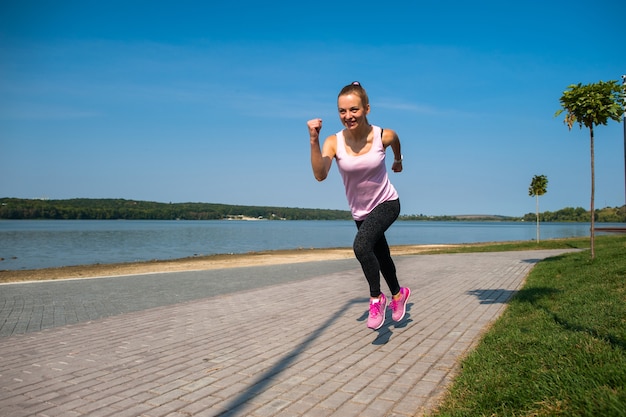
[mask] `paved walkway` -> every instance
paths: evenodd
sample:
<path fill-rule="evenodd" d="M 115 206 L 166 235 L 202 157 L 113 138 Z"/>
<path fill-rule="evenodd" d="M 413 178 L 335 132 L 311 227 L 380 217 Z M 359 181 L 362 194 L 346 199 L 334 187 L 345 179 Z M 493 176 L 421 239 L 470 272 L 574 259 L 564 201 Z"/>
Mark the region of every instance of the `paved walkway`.
<path fill-rule="evenodd" d="M 490 323 L 497 318 L 537 261 L 566 251 L 526 251 L 497 253 L 405 256 L 396 258 L 401 283 L 413 289 L 406 318 L 399 324 L 388 319 L 379 331 L 368 330 L 365 325 L 368 302 L 366 284 L 357 264 L 335 261 L 271 269 L 265 267 L 188 273 L 43 283 L 47 286 L 65 288 L 58 295 L 31 289 L 42 283 L 0 285 L 0 314 L 4 323 L 13 323 L 0 340 L 0 413 L 5 417 L 38 416 L 149 416 L 252 416 L 342 416 L 420 416 L 434 407 L 455 374 L 457 362 L 478 340 Z M 107 295 L 117 307 L 112 309 L 84 307 L 85 314 L 76 314 L 75 325 L 54 318 L 36 327 L 37 310 L 55 312 L 55 297 L 72 293 L 71 286 L 81 286 L 82 302 L 66 303 L 61 315 L 75 317 L 65 307 L 78 310 L 91 286 L 104 285 L 105 279 L 114 283 L 115 295 Z M 208 295 L 200 289 L 216 284 L 208 276 L 230 290 Z M 131 290 L 142 280 L 158 282 L 150 289 Z M 255 288 L 241 288 L 232 282 L 244 282 L 259 281 Z M 279 272 L 287 275 L 276 282 L 266 274 Z M 93 297 L 102 296 L 101 290 L 91 290 Z M 183 294 L 188 285 L 192 285 L 191 294 Z M 176 287 L 182 295 L 171 295 Z M 31 301 L 39 296 L 44 302 Z M 146 304 L 141 299 L 154 300 Z"/>

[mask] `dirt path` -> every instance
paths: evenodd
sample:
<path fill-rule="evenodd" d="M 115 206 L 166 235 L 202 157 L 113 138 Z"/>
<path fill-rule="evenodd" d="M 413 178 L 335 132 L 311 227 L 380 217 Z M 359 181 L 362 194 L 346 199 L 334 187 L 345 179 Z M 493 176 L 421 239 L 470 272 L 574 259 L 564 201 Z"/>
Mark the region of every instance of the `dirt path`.
<path fill-rule="evenodd" d="M 76 278 L 111 276 L 195 270 L 203 270 L 293 263 L 352 258 L 354 254 L 351 248 L 333 248 L 331 249 L 303 249 L 257 252 L 243 254 L 223 255 L 216 255 L 168 260 L 113 264 L 103 264 L 72 266 L 31 270 L 10 271 L 6 270 L 0 271 L 0 283 Z M 429 252 L 456 245 L 403 245 L 391 247 L 392 255 L 399 256 Z"/>

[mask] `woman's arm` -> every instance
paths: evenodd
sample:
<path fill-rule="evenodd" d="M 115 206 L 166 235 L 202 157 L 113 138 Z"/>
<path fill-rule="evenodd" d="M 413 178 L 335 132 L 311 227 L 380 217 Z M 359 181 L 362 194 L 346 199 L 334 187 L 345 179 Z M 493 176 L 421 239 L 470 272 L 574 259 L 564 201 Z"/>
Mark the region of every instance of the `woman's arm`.
<path fill-rule="evenodd" d="M 403 168 L 402 163 L 402 159 L 401 146 L 399 138 L 395 131 L 388 129 L 384 129 L 383 134 L 382 141 L 385 149 L 389 146 L 391 146 L 394 156 L 394 162 L 391 169 L 395 172 L 401 172 Z"/>
<path fill-rule="evenodd" d="M 336 136 L 334 135 L 328 137 L 324 142 L 323 148 L 320 150 L 319 135 L 322 125 L 322 119 L 314 119 L 307 122 L 309 130 L 311 150 L 311 164 L 315 178 L 319 181 L 323 181 L 327 176 L 332 164 L 332 160 L 335 156 L 336 150 Z"/>

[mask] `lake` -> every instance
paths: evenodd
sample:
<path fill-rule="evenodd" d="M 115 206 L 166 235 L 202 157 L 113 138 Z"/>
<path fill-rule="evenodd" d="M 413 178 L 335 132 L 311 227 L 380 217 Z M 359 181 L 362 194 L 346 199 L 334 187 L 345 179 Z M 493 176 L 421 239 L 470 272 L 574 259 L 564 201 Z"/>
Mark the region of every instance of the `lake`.
<path fill-rule="evenodd" d="M 96 264 L 173 259 L 216 254 L 228 254 L 283 249 L 351 247 L 357 226 L 351 221 L 253 221 L 219 220 L 200 221 L 126 220 L 0 220 L 0 270 L 20 270 L 73 265 Z M 475 243 L 482 242 L 535 240 L 537 224 L 525 222 L 474 222 L 396 221 L 386 234 L 390 245 Z M 541 223 L 541 239 L 589 236 L 590 223 Z M 621 223 L 614 224 L 601 223 L 596 226 L 625 226 Z"/>

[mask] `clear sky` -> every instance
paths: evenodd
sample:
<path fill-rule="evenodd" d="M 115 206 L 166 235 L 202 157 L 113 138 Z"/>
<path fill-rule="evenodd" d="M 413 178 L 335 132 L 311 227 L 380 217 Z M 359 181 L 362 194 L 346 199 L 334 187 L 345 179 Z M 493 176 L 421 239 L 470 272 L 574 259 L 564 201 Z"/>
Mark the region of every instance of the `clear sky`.
<path fill-rule="evenodd" d="M 343 86 L 358 79 L 369 93 L 372 108 L 368 121 L 399 133 L 404 157 L 404 172 L 389 175 L 400 194 L 403 214 L 496 214 L 518 216 L 535 211 L 535 199 L 527 195 L 534 174 L 548 176 L 548 193 L 540 198 L 540 211 L 555 211 L 565 207 L 590 207 L 590 133 L 577 127 L 570 132 L 556 113 L 561 95 L 570 84 L 617 80 L 626 72 L 626 30 L 622 0 L 570 1 L 306 1 L 56 1 L 8 0 L 0 3 L 0 197 L 39 198 L 119 198 L 166 202 L 204 202 L 249 205 L 347 209 L 342 183 L 335 163 L 327 180 L 319 184 L 312 175 L 306 120 L 319 116 L 324 120 L 323 138 L 340 130 L 335 97 Z M 596 207 L 624 205 L 624 124 L 613 122 L 596 130 Z"/>

